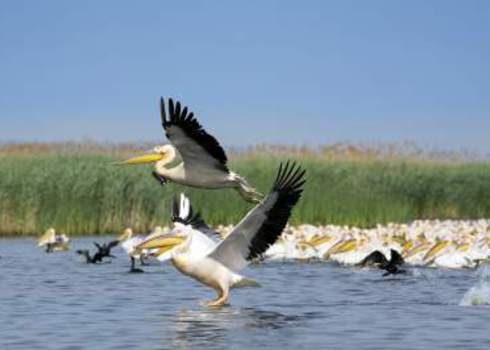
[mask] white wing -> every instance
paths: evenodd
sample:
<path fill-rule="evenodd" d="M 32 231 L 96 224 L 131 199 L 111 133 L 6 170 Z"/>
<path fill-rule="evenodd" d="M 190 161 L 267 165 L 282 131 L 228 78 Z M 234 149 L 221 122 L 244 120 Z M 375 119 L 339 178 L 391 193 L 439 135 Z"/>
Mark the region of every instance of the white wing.
<path fill-rule="evenodd" d="M 38 245 L 39 247 L 44 246 L 48 244 L 52 244 L 56 242 L 56 233 L 54 229 L 50 228 L 38 239 Z"/>
<path fill-rule="evenodd" d="M 209 254 L 209 257 L 218 261 L 227 267 L 236 271 L 243 268 L 253 259 L 261 256 L 277 239 L 281 234 L 291 214 L 292 209 L 299 199 L 303 189 L 305 170 L 295 164 L 287 162 L 285 166 L 281 164 L 271 191 L 265 199 L 247 214 L 228 236 Z"/>

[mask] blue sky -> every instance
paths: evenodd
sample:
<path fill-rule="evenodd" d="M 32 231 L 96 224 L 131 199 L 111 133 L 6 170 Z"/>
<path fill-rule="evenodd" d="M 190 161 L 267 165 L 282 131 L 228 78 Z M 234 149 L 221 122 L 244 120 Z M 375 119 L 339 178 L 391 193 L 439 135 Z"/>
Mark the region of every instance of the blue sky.
<path fill-rule="evenodd" d="M 204 126 L 226 145 L 243 146 L 260 142 L 316 145 L 340 141 L 379 143 L 410 141 L 429 147 L 490 152 L 490 1 L 396 1 L 79 1 L 0 1 L 0 141 L 48 141 L 90 139 L 102 141 L 158 141 L 164 138 L 159 123 L 158 100 L 160 95 L 179 98 L 194 111 Z"/>

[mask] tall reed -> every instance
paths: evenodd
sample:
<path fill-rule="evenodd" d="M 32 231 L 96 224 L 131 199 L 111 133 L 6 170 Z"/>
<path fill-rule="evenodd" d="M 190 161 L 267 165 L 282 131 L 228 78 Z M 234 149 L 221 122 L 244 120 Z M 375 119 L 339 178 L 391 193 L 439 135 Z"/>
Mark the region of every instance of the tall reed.
<path fill-rule="evenodd" d="M 36 155 L 16 154 L 0 156 L 0 235 L 23 235 L 38 234 L 50 226 L 69 234 L 96 234 L 118 232 L 128 225 L 138 232 L 146 232 L 156 225 L 168 225 L 171 197 L 184 190 L 189 196 L 195 208 L 200 211 L 207 222 L 213 225 L 237 223 L 251 207 L 232 190 L 195 190 L 172 184 L 161 186 L 152 178 L 150 166 L 121 167 L 113 165 L 114 157 L 109 155 L 76 153 L 72 154 L 42 154 Z M 372 159 L 356 161 L 336 159 L 300 154 L 272 154 L 256 152 L 252 154 L 234 155 L 229 166 L 244 176 L 262 192 L 267 192 L 280 161 L 289 158 L 297 159 L 307 170 L 307 181 L 304 195 L 294 212 L 291 223 L 332 224 L 355 225 L 366 227 L 388 222 L 404 222 L 420 218 L 473 218 L 490 217 L 490 164 L 482 162 L 445 162 L 396 159 L 384 160 Z"/>

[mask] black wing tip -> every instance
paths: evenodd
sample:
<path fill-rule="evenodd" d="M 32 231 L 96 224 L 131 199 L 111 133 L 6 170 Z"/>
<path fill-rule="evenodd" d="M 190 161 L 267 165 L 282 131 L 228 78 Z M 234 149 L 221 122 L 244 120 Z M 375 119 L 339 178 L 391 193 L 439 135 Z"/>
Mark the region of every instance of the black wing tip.
<path fill-rule="evenodd" d="M 196 229 L 201 230 L 203 229 L 206 230 L 210 228 L 202 218 L 200 212 L 194 212 L 194 209 L 189 202 L 189 211 L 186 217 L 182 217 L 180 211 L 180 203 L 179 196 L 175 195 L 172 201 L 172 215 L 171 219 L 173 223 L 181 223 L 185 225 L 189 225 Z"/>
<path fill-rule="evenodd" d="M 168 114 L 168 120 L 167 117 L 167 108 L 165 103 L 165 99 L 162 95 L 160 98 L 160 109 L 162 125 L 165 129 L 171 125 L 174 122 L 180 118 L 181 112 L 181 102 L 176 100 L 175 104 L 173 98 L 167 98 Z M 183 111 L 187 111 L 187 107 L 184 107 Z"/>
<path fill-rule="evenodd" d="M 194 112 L 189 111 L 188 107 L 183 104 L 179 101 L 171 98 L 167 98 L 168 106 L 168 110 L 165 109 L 164 97 L 161 97 L 161 106 L 162 124 L 165 130 L 174 125 L 182 128 L 187 135 L 192 138 L 208 151 L 208 152 L 223 165 L 223 170 L 228 170 L 226 166 L 227 160 L 226 154 L 216 139 L 205 131 L 199 121 L 194 116 Z M 168 120 L 167 117 L 167 110 L 168 112 Z"/>
<path fill-rule="evenodd" d="M 166 117 L 165 102 L 163 97 L 160 97 L 160 106 L 161 122 L 164 129 L 168 126 L 167 125 L 168 122 Z"/>
<path fill-rule="evenodd" d="M 291 194 L 296 194 L 300 196 L 303 190 L 303 186 L 306 181 L 305 174 L 306 176 L 306 169 L 305 169 L 295 161 L 288 160 L 285 162 L 281 162 L 279 167 L 273 187 L 273 191 L 281 192 Z"/>
<path fill-rule="evenodd" d="M 306 171 L 299 165 L 295 162 L 288 161 L 280 164 L 274 184 L 271 193 L 277 193 L 278 195 L 273 206 L 266 212 L 267 219 L 257 233 L 250 245 L 250 251 L 247 257 L 249 261 L 262 255 L 278 238 L 282 233 L 291 215 L 293 207 L 296 205 L 302 194 Z"/>

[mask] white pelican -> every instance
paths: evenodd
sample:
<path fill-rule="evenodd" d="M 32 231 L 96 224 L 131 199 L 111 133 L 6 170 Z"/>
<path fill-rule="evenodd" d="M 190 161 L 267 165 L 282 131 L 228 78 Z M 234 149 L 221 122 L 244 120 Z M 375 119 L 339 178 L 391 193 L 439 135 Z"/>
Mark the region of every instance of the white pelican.
<path fill-rule="evenodd" d="M 219 237 L 219 233 L 208 226 L 202 218 L 199 212 L 194 212 L 189 200 L 182 192 L 180 196 L 180 202 L 175 196 L 173 200 L 171 219 L 175 228 L 171 230 L 155 235 L 152 234 L 145 238 L 145 240 L 135 247 L 135 251 L 148 255 L 154 256 L 160 261 L 168 261 L 171 257 L 171 252 L 175 247 L 184 242 L 190 232 L 196 230 L 198 237 L 194 239 L 192 246 L 193 251 L 199 249 L 207 252 L 208 248 L 216 246 L 218 242 L 214 237 Z M 148 249 L 152 246 L 159 246 L 157 248 Z"/>
<path fill-rule="evenodd" d="M 118 242 L 120 242 L 122 249 L 127 253 L 130 258 L 131 262 L 130 272 L 135 273 L 139 273 L 144 272 L 143 270 L 135 267 L 136 261 L 135 263 L 136 258 L 140 260 L 141 265 L 144 265 L 143 256 L 142 252 L 135 249 L 135 247 L 145 240 L 143 237 L 134 235 L 131 228 L 126 228 L 123 232 L 117 239 Z"/>
<path fill-rule="evenodd" d="M 211 240 L 197 230 L 189 230 L 186 234 L 185 241 L 172 249 L 171 258 L 172 263 L 180 272 L 193 278 L 205 285 L 215 289 L 218 295 L 217 299 L 206 303 L 207 306 L 222 306 L 227 302 L 231 288 L 258 284 L 254 281 L 246 278 L 237 273 L 253 260 L 260 257 L 280 236 L 291 214 L 292 209 L 299 199 L 303 190 L 305 170 L 295 164 L 287 162 L 285 166 L 280 165 L 275 181 L 269 194 L 255 208 L 251 210 L 223 241 L 218 244 L 209 243 Z M 164 239 L 154 244 L 148 244 L 145 248 L 156 248 L 164 246 Z M 200 248 L 195 250 L 196 242 L 199 242 Z"/>
<path fill-rule="evenodd" d="M 175 103 L 170 98 L 168 102 L 168 120 L 163 97 L 160 100 L 162 125 L 166 135 L 171 144 L 155 147 L 152 153 L 129 159 L 119 164 L 136 164 L 155 163 L 155 169 L 153 175 L 163 183 L 168 180 L 191 187 L 211 189 L 232 188 L 238 191 L 244 199 L 250 202 L 258 203 L 262 196 L 242 177 L 227 168 L 227 157 L 223 149 L 215 138 L 207 133 L 187 107 L 182 108 L 180 102 Z M 175 160 L 177 151 L 184 162 L 173 167 L 166 167 Z"/>
<path fill-rule="evenodd" d="M 46 252 L 49 253 L 59 251 L 65 251 L 69 249 L 69 238 L 64 234 L 56 234 L 55 228 L 49 228 L 38 240 L 38 246 L 41 247 L 46 246 Z"/>

